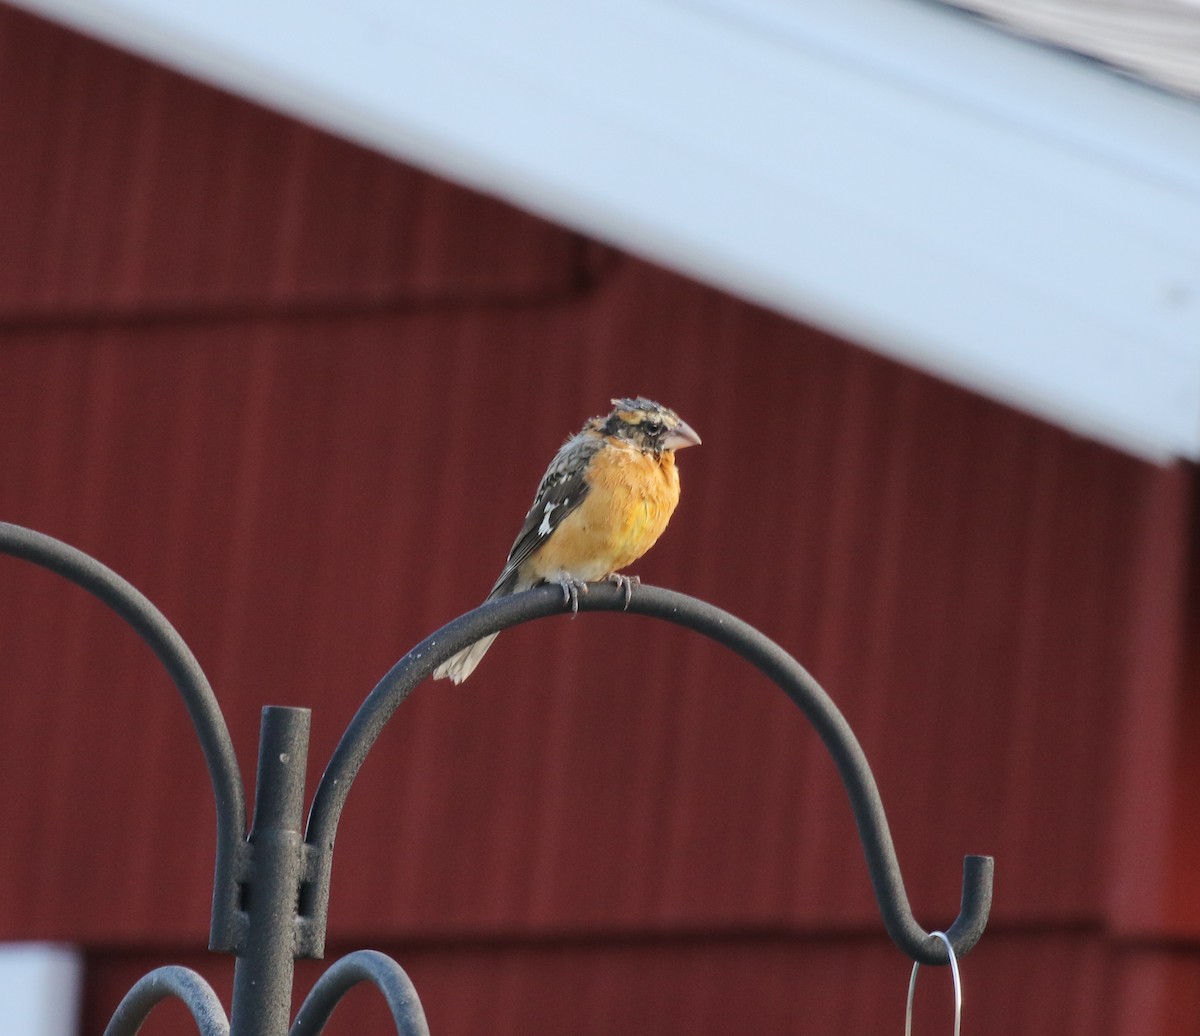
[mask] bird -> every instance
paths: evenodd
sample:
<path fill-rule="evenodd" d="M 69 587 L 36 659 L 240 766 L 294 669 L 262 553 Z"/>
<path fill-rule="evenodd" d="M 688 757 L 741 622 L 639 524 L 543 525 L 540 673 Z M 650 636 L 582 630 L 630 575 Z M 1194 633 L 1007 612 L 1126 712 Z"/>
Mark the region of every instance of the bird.
<path fill-rule="evenodd" d="M 580 431 L 566 439 L 548 466 L 499 576 L 485 601 L 517 593 L 541 584 L 557 584 L 574 613 L 589 581 L 608 580 L 624 590 L 626 608 L 639 579 L 620 572 L 648 552 L 663 533 L 679 502 L 680 486 L 675 451 L 702 443 L 699 435 L 672 409 L 644 397 L 611 399 L 611 412 L 587 419 Z M 471 675 L 498 634 L 492 634 L 473 643 L 438 666 L 432 676 L 459 684 Z"/>

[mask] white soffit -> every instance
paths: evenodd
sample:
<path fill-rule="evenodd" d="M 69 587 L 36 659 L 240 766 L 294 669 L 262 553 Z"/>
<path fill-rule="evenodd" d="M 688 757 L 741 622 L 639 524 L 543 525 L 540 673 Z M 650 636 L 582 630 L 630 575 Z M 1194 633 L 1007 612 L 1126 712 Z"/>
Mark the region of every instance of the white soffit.
<path fill-rule="evenodd" d="M 1153 458 L 1200 457 L 1200 106 L 1106 72 L 1088 62 L 1001 33 L 958 11 L 917 0 L 443 0 L 431 2 L 288 0 L 19 0 L 21 5 L 695 276 L 1131 452 Z"/>

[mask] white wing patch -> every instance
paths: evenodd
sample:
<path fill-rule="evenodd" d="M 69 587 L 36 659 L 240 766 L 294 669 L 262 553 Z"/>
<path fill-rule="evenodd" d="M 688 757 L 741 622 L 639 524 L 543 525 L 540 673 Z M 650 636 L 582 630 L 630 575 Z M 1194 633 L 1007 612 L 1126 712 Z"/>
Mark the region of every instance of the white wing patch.
<path fill-rule="evenodd" d="M 555 502 L 552 501 L 545 504 L 542 521 L 537 530 L 537 534 L 542 537 L 548 536 L 552 530 L 552 515 L 555 509 L 561 506 L 566 507 L 570 502 L 568 497 L 561 501 Z"/>
<path fill-rule="evenodd" d="M 495 584 L 490 596 L 513 592 L 517 584 L 517 574 L 523 563 L 540 548 L 569 515 L 580 506 L 591 488 L 584 477 L 589 459 L 604 446 L 604 440 L 590 431 L 584 431 L 569 439 L 559 450 L 540 483 L 532 505 L 510 550 L 507 562 Z"/>

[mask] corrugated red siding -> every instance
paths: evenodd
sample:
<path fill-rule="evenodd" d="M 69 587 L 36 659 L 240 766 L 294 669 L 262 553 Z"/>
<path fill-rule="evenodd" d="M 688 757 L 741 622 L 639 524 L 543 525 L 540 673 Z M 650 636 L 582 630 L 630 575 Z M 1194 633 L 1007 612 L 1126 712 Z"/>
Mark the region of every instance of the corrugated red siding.
<path fill-rule="evenodd" d="M 3 379 L 37 404 L 0 417 L 6 441 L 41 444 L 10 459 L 4 507 L 15 520 L 56 533 L 113 563 L 171 614 L 211 673 L 245 759 L 252 758 L 259 706 L 268 701 L 316 708 L 315 758 L 324 759 L 354 705 L 401 651 L 486 591 L 543 465 L 562 433 L 628 379 L 677 403 L 707 440 L 683 461 L 686 498 L 670 535 L 640 569 L 646 577 L 713 599 L 779 637 L 825 681 L 855 725 L 897 815 L 940 818 L 936 830 L 896 832 L 918 905 L 937 912 L 954 905 L 960 853 L 981 848 L 1004 856 L 1007 879 L 1030 894 L 998 903 L 1002 915 L 1087 919 L 1103 897 L 1109 774 L 1085 764 L 1115 738 L 1137 506 L 1156 473 L 980 402 L 955 413 L 954 392 L 730 302 L 720 333 L 674 330 L 671 311 L 638 300 L 671 283 L 679 311 L 718 302 L 716 295 L 632 265 L 601 300 L 552 313 L 507 311 L 487 335 L 477 315 L 391 317 L 208 329 L 183 327 L 8 335 Z M 791 705 L 717 647 L 636 620 L 596 616 L 506 634 L 476 681 L 415 696 L 372 760 L 346 814 L 337 877 L 383 857 L 417 880 L 339 890 L 334 914 L 350 925 L 375 923 L 380 897 L 417 929 L 610 923 L 742 923 L 769 917 L 860 925 L 874 916 L 861 869 L 806 852 L 809 832 L 853 848 L 853 830 L 829 763 Z M 83 736 L 154 673 L 138 642 L 119 645 L 111 621 L 67 592 L 73 638 L 57 652 L 67 673 L 57 678 L 32 646 L 12 681 L 38 687 L 26 708 L 72 703 L 70 676 L 94 673 Z M 595 310 L 604 326 L 643 325 L 662 342 L 624 365 L 618 338 L 571 351 L 610 385 L 590 392 L 574 385 L 542 343 L 577 340 Z M 3 607 L 31 645 L 57 621 L 13 593 Z M 463 879 L 423 850 L 428 832 L 460 858 L 494 860 L 488 874 Z M 760 363 L 712 380 L 698 357 L 734 354 L 749 341 Z M 158 737 L 143 747 L 107 746 L 135 784 L 162 746 Z M 169 785 L 144 788 L 147 809 L 180 822 Z M 839 468 L 839 437 L 889 444 Z M 523 398 L 533 366 L 559 389 L 535 405 Z M 66 768 L 82 777 L 89 762 L 79 745 L 62 749 Z M 165 728 L 183 730 L 173 702 L 153 706 Z M 968 446 L 991 439 L 998 448 L 971 460 Z M 770 399 L 784 381 L 794 386 L 794 403 Z M 473 772 L 496 784 L 483 799 Z M 389 818 L 406 835 L 400 858 Z M 185 932 L 195 920 L 168 910 Z M 916 417 L 942 410 L 940 425 Z"/>
<path fill-rule="evenodd" d="M 360 700 L 400 653 L 486 593 L 556 444 L 613 395 L 640 391 L 676 406 L 706 439 L 682 457 L 684 501 L 670 531 L 638 569 L 643 578 L 708 598 L 770 632 L 816 673 L 848 715 L 876 769 L 916 914 L 931 927 L 955 914 L 964 852 L 997 855 L 995 923 L 966 965 L 972 1032 L 1188 1032 L 1172 1013 L 1198 958 L 1157 948 L 1200 901 L 1177 877 L 1196 856 L 1181 820 L 1191 799 L 1179 742 L 1190 571 L 1190 471 L 1153 469 L 674 275 L 600 250 L 572 235 L 11 11 L 0 9 L 0 133 L 20 142 L 0 165 L 0 211 L 20 213 L 0 241 L 0 516 L 65 538 L 116 568 L 165 610 L 194 649 L 221 699 L 249 780 L 263 703 L 313 707 L 313 778 Z M 415 975 L 437 1033 L 873 1031 L 900 1023 L 908 965 L 882 938 L 846 799 L 817 740 L 785 698 L 717 646 L 646 619 L 591 615 L 507 632 L 467 686 L 419 688 L 365 765 L 340 826 L 330 918 L 330 945 L 394 947 Z M 211 794 L 181 706 L 137 639 L 82 594 L 14 560 L 0 559 L 4 723 L 0 727 L 0 938 L 65 938 L 90 947 L 89 1032 L 99 1032 L 124 988 L 153 960 L 182 960 L 218 976 L 228 963 L 205 955 L 213 843 Z"/>
<path fill-rule="evenodd" d="M 586 245 L 573 235 L 329 136 L 3 6 L 0 10 L 0 137 L 6 157 L 0 164 L 0 195 L 6 202 L 0 245 L 0 321 L 124 315 L 229 316 L 245 311 L 402 306 L 415 302 L 551 298 L 572 291 L 586 273 Z"/>

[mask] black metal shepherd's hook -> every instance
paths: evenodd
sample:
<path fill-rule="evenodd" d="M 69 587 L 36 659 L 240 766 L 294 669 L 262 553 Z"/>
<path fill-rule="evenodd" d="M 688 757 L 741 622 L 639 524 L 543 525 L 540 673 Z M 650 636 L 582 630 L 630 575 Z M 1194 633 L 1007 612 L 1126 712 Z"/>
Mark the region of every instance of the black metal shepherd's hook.
<path fill-rule="evenodd" d="M 704 601 L 657 587 L 641 585 L 627 603 L 623 590 L 610 583 L 590 584 L 589 593 L 579 597 L 579 610 L 624 611 L 663 619 L 699 632 L 738 653 L 780 686 L 808 717 L 834 759 L 852 806 L 881 915 L 890 937 L 912 960 L 927 964 L 946 964 L 950 959 L 944 943 L 921 927 L 912 915 L 878 789 L 860 745 L 840 711 L 811 675 L 784 650 L 752 626 Z M 314 884 L 306 905 L 317 929 L 323 929 L 328 895 L 328 871 L 339 817 L 354 777 L 381 730 L 415 686 L 444 660 L 481 637 L 529 621 L 564 612 L 563 594 L 557 587 L 543 586 L 527 592 L 491 601 L 447 624 L 415 647 L 387 673 L 363 703 L 338 744 L 314 795 L 305 841 L 319 853 L 326 879 Z M 946 932 L 959 959 L 975 945 L 985 928 L 991 904 L 993 861 L 989 856 L 968 855 L 964 861 L 960 914 Z"/>
<path fill-rule="evenodd" d="M 169 996 L 185 1002 L 203 1036 L 317 1036 L 345 991 L 358 982 L 371 982 L 383 994 L 400 1036 L 428 1036 L 423 1011 L 407 974 L 389 957 L 365 950 L 334 963 L 316 984 L 288 1030 L 295 959 L 323 956 L 334 840 L 342 808 L 363 760 L 400 703 L 437 665 L 482 636 L 564 611 L 562 594 L 548 586 L 490 602 L 454 620 L 416 646 L 386 674 L 359 709 L 336 748 L 316 791 L 304 834 L 301 817 L 310 713 L 305 709 L 267 707 L 263 711 L 253 825 L 246 834 L 245 792 L 226 725 L 207 681 L 187 646 L 157 609 L 130 584 L 87 555 L 49 536 L 0 522 L 0 552 L 20 557 L 65 576 L 109 605 L 141 635 L 166 667 L 183 699 L 197 731 L 212 780 L 217 810 L 217 845 L 210 948 L 236 954 L 233 1000 L 229 1019 L 205 980 L 187 968 L 158 968 L 136 983 L 112 1017 L 105 1036 L 132 1036 L 156 1004 Z M 851 801 L 879 908 L 888 934 L 913 961 L 943 965 L 950 959 L 945 943 L 922 928 L 911 913 L 877 787 L 853 732 L 827 695 L 796 661 L 756 629 L 707 603 L 660 588 L 641 586 L 627 605 L 623 591 L 609 584 L 595 584 L 579 600 L 581 610 L 627 611 L 668 620 L 708 636 L 744 657 L 780 686 L 804 712 L 830 751 Z M 966 856 L 959 916 L 945 933 L 958 958 L 966 954 L 981 937 L 990 909 L 994 861 L 987 856 Z"/>
<path fill-rule="evenodd" d="M 155 606 L 131 584 L 88 555 L 50 536 L 12 524 L 0 522 L 0 553 L 22 558 L 59 574 L 99 598 L 131 626 L 152 649 L 177 687 L 195 727 L 211 778 L 217 812 L 217 842 L 210 949 L 232 951 L 238 939 L 238 887 L 245 874 L 245 792 L 232 742 L 222 713 L 204 673 L 184 641 Z"/>

